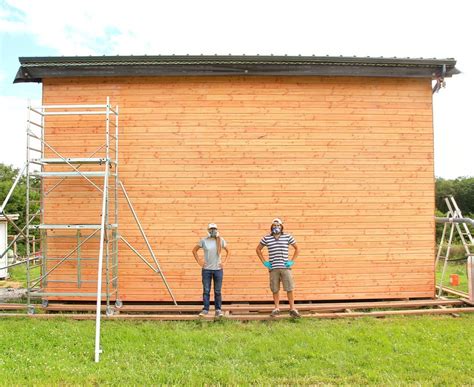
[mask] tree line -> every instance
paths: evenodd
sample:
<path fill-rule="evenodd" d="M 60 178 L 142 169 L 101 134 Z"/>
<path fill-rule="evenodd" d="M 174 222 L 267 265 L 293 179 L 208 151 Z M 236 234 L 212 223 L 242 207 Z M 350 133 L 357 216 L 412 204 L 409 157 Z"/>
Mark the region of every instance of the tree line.
<path fill-rule="evenodd" d="M 452 195 L 456 201 L 464 217 L 466 217 L 474 219 L 474 177 L 461 177 L 454 179 L 450 179 L 436 178 L 436 194 L 435 198 L 436 204 L 436 216 L 445 217 L 448 210 L 444 198 L 448 196 Z M 443 228 L 443 224 L 436 224 L 436 238 L 439 243 L 441 237 Z M 460 238 L 455 231 L 454 238 L 454 243 L 461 243 Z"/>
<path fill-rule="evenodd" d="M 472 218 L 474 213 L 474 177 L 461 177 L 456 179 L 451 180 L 440 178 L 436 178 L 436 207 L 438 211 L 445 213 L 448 211 L 444 199 L 446 196 L 453 195 L 464 216 Z"/>

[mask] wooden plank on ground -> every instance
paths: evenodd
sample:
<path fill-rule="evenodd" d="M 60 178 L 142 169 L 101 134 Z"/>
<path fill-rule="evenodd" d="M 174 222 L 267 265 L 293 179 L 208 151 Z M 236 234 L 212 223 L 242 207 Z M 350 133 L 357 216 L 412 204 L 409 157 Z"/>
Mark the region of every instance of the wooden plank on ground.
<path fill-rule="evenodd" d="M 28 305 L 24 304 L 5 303 L 3 303 L 5 304 L 0 304 L 0 310 L 26 310 Z"/>
<path fill-rule="evenodd" d="M 422 300 L 396 301 L 351 302 L 306 303 L 302 304 L 295 304 L 299 311 L 334 311 L 348 309 L 395 308 L 416 308 L 428 306 L 456 306 L 463 305 L 464 301 L 455 299 L 451 300 L 426 299 Z M 188 305 L 148 305 L 126 304 L 117 310 L 122 313 L 153 312 L 157 312 L 161 313 L 168 312 L 176 313 L 183 312 L 198 312 L 202 309 L 202 305 L 198 304 Z M 272 311 L 274 307 L 272 304 L 233 304 L 229 305 L 224 305 L 223 309 L 232 313 L 255 312 L 260 312 L 264 313 Z M 42 309 L 46 311 L 73 311 L 94 312 L 96 307 L 94 304 L 73 304 L 51 303 L 48 306 Z M 279 307 L 284 311 L 289 310 L 289 305 L 284 304 Z M 27 307 L 22 304 L 17 304 L 19 309 Z M 105 310 L 105 304 L 101 308 Z M 0 310 L 3 309 L 0 303 Z"/>
<path fill-rule="evenodd" d="M 374 317 L 382 317 L 408 315 L 441 315 L 457 313 L 470 313 L 474 312 L 474 307 L 467 307 L 463 308 L 435 309 L 398 310 L 394 311 L 376 311 L 370 312 L 314 313 L 301 316 L 304 318 L 322 318 L 326 319 L 345 318 Z M 111 316 L 104 316 L 102 320 L 146 320 L 169 321 L 203 320 L 204 321 L 214 321 L 214 317 L 207 317 L 203 318 L 196 315 L 174 314 L 119 314 Z M 22 317 L 38 319 L 70 318 L 76 320 L 91 320 L 95 319 L 94 314 L 31 314 L 33 315 L 14 313 L 0 313 L 0 318 L 15 317 L 15 318 Z M 267 315 L 257 315 L 230 315 L 225 319 L 240 321 L 267 320 L 272 320 L 291 319 L 290 315 L 284 315 L 276 317 L 271 317 Z"/>
<path fill-rule="evenodd" d="M 447 287 L 443 287 L 443 292 L 453 295 L 468 299 L 469 299 L 469 297 L 468 293 L 457 290 Z M 439 286 L 437 284 L 436 289 L 439 290 Z"/>

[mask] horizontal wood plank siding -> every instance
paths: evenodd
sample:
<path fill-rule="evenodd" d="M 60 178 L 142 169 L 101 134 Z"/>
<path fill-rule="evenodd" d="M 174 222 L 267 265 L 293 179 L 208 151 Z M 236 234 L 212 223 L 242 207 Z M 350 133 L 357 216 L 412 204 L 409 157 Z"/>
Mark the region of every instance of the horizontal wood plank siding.
<path fill-rule="evenodd" d="M 434 182 L 431 84 L 428 79 L 285 77 L 166 77 L 162 78 L 93 79 L 44 79 L 43 104 L 102 104 L 109 95 L 113 105 L 120 105 L 120 175 L 153 246 L 170 285 L 179 301 L 200 301 L 202 296 L 200 271 L 190 251 L 204 234 L 208 221 L 217 223 L 231 250 L 231 259 L 225 267 L 224 301 L 257 301 L 269 299 L 268 274 L 255 255 L 255 248 L 274 217 L 281 217 L 301 248 L 301 255 L 293 269 L 297 300 L 376 299 L 434 296 Z M 101 193 L 83 181 L 67 179 L 46 199 L 45 223 L 88 223 L 100 221 Z M 52 117 L 47 120 L 46 140 L 66 157 L 83 157 L 96 151 L 104 143 L 104 119 L 91 116 L 79 117 Z M 170 301 L 160 279 L 121 242 L 120 247 L 120 296 L 125 301 Z M 149 256 L 125 201 L 120 199 L 120 232 L 144 255 Z M 49 253 L 60 257 L 72 248 L 73 236 L 55 240 L 48 245 Z M 50 279 L 73 278 L 77 272 L 77 262 L 66 262 Z M 86 261 L 82 263 L 82 279 L 94 281 L 97 262 Z M 48 291 L 79 290 L 76 285 L 49 282 Z M 91 241 L 82 251 L 83 256 L 95 257 L 98 241 Z M 79 291 L 93 291 L 93 283 L 83 283 Z M 51 179 L 47 186 L 52 187 L 58 180 Z M 82 170 L 99 168 L 83 166 Z"/>

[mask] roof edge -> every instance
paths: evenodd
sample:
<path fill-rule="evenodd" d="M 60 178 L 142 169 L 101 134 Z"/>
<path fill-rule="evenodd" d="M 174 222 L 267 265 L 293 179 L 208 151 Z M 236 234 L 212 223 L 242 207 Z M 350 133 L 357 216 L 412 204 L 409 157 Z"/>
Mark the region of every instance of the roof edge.
<path fill-rule="evenodd" d="M 30 82 L 41 82 L 43 78 L 74 77 L 155 76 L 180 76 L 205 75 L 209 76 L 230 75 L 270 75 L 343 76 L 413 77 L 433 78 L 446 77 L 461 73 L 456 67 L 456 60 L 452 58 L 443 59 L 429 58 L 397 58 L 309 56 L 245 56 L 173 55 L 169 56 L 90 56 L 46 57 L 19 57 L 21 65 L 13 83 Z"/>

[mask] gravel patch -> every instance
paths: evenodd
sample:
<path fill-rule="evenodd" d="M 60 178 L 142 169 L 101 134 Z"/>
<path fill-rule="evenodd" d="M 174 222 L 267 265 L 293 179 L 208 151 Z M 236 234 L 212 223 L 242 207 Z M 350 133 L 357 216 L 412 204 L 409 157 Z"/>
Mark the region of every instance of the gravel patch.
<path fill-rule="evenodd" d="M 10 288 L 0 288 L 0 302 L 4 302 L 21 299 L 26 296 L 26 289 L 18 288 L 14 288 L 8 287 Z"/>

